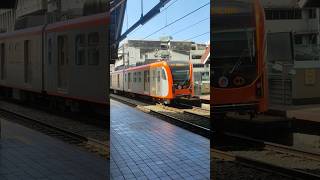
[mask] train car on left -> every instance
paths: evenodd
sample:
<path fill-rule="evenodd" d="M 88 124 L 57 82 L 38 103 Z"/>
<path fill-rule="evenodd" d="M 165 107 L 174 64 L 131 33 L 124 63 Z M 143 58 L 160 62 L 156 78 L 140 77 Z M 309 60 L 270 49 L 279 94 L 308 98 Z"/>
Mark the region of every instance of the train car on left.
<path fill-rule="evenodd" d="M 2 94 L 8 97 L 12 97 L 16 99 L 25 99 L 27 92 L 41 93 L 43 89 L 42 84 L 43 79 L 42 74 L 43 68 L 42 55 L 43 57 L 42 50 L 43 34 L 42 34 L 44 26 L 37 26 L 39 27 L 29 28 L 25 30 L 20 30 L 10 33 L 0 34 L 0 82 Z"/>
<path fill-rule="evenodd" d="M 70 110 L 81 110 L 81 107 L 95 110 L 103 108 L 106 113 L 108 82 L 105 78 L 107 74 L 106 66 L 108 67 L 107 55 L 109 33 L 108 28 L 109 17 L 107 13 L 100 13 L 40 26 L 19 30 L 9 33 L 0 34 L 0 93 L 6 97 L 28 102 L 35 101 L 45 102 L 54 108 Z"/>

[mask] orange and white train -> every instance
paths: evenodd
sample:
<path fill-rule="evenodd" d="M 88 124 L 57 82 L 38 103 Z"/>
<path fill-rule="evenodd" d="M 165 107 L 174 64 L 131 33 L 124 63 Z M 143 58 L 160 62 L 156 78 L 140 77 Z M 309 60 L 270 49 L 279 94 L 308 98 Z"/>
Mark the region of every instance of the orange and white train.
<path fill-rule="evenodd" d="M 265 56 L 266 48 L 265 19 L 264 10 L 259 0 L 217 0 L 212 4 L 211 23 L 213 28 L 211 32 L 212 39 L 211 44 L 213 47 L 212 73 L 211 77 L 212 87 L 211 95 L 213 98 L 214 111 L 218 113 L 234 111 L 241 112 L 248 112 L 253 115 L 267 111 L 268 105 L 268 86 L 267 81 Z"/>
<path fill-rule="evenodd" d="M 119 70 L 110 73 L 110 77 L 111 81 L 110 86 L 111 91 L 118 93 L 125 93 L 135 95 L 140 95 L 150 97 L 155 100 L 162 103 L 167 104 L 171 104 L 176 100 L 181 97 L 192 97 L 194 94 L 192 76 L 192 66 L 189 62 L 179 61 L 171 61 L 159 60 L 159 61 L 152 63 L 135 67 L 131 67 L 127 69 Z"/>

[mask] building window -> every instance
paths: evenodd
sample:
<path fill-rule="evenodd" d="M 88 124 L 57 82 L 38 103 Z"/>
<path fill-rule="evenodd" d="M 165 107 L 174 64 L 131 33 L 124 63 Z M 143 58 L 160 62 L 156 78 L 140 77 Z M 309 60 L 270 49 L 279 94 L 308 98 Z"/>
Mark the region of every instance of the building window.
<path fill-rule="evenodd" d="M 273 20 L 290 19 L 302 19 L 302 13 L 301 9 L 265 9 L 265 13 L 267 21 L 268 20 Z"/>
<path fill-rule="evenodd" d="M 309 44 L 317 44 L 317 35 L 316 34 L 313 34 L 309 35 Z"/>
<path fill-rule="evenodd" d="M 202 56 L 200 55 L 192 55 L 192 59 L 201 59 Z"/>
<path fill-rule="evenodd" d="M 317 14 L 316 11 L 316 9 L 309 9 L 309 19 L 315 19 Z"/>
<path fill-rule="evenodd" d="M 295 44 L 300 45 L 304 42 L 303 41 L 302 35 L 295 35 L 294 39 L 295 37 Z"/>
<path fill-rule="evenodd" d="M 91 65 L 98 65 L 99 63 L 99 33 L 95 32 L 96 33 L 90 33 L 88 36 L 88 64 Z"/>
<path fill-rule="evenodd" d="M 76 55 L 75 62 L 76 60 L 75 64 L 78 65 L 84 65 L 85 63 L 85 35 L 83 34 L 79 34 L 81 35 L 77 35 L 76 37 L 75 44 L 76 42 L 75 51 L 76 51 L 75 54 Z"/>

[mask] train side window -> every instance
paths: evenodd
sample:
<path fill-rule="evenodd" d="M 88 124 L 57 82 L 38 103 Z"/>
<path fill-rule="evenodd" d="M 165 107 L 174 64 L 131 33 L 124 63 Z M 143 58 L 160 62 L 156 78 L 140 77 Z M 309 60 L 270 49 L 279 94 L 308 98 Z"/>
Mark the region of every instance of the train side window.
<path fill-rule="evenodd" d="M 138 77 L 140 83 L 141 81 L 141 72 L 138 72 Z"/>
<path fill-rule="evenodd" d="M 1 68 L 0 66 L 1 74 L 1 80 L 4 80 L 5 76 L 5 45 L 6 44 L 2 43 L 0 45 L 0 64 Z"/>
<path fill-rule="evenodd" d="M 157 71 L 157 82 L 160 82 L 160 71 Z"/>
<path fill-rule="evenodd" d="M 48 43 L 48 64 L 51 65 L 52 63 L 52 40 L 53 39 L 49 38 Z"/>
<path fill-rule="evenodd" d="M 166 77 L 165 70 L 163 68 L 161 74 L 163 80 L 164 80 L 168 79 Z"/>
<path fill-rule="evenodd" d="M 128 73 L 128 89 L 130 89 L 131 77 L 131 73 Z"/>
<path fill-rule="evenodd" d="M 124 77 L 126 83 L 127 79 L 127 74 L 125 74 L 125 79 Z"/>
<path fill-rule="evenodd" d="M 31 44 L 30 40 L 25 40 L 24 43 L 24 81 L 25 83 L 29 83 L 31 79 L 32 76 L 31 75 L 32 72 L 30 71 L 32 70 L 31 67 L 31 60 L 30 56 L 31 50 Z"/>
<path fill-rule="evenodd" d="M 90 33 L 88 36 L 88 64 L 91 65 L 98 65 L 99 63 L 99 56 L 100 58 L 99 49 L 99 33 L 97 32 L 93 32 L 95 33 Z"/>
<path fill-rule="evenodd" d="M 128 73 L 128 82 L 131 82 L 131 73 Z"/>
<path fill-rule="evenodd" d="M 78 65 L 84 65 L 86 60 L 85 59 L 85 36 L 84 34 L 80 34 L 76 36 L 75 43 L 76 44 L 75 47 L 75 57 L 76 55 L 75 62 L 76 60 L 75 64 Z"/>
<path fill-rule="evenodd" d="M 144 82 L 148 82 L 148 78 L 147 71 L 144 71 Z"/>
<path fill-rule="evenodd" d="M 156 78 L 156 74 L 155 70 L 151 71 L 153 72 L 152 75 L 153 75 L 152 80 L 154 82 Z"/>
<path fill-rule="evenodd" d="M 117 74 L 117 85 L 119 89 L 120 86 L 120 74 Z"/>

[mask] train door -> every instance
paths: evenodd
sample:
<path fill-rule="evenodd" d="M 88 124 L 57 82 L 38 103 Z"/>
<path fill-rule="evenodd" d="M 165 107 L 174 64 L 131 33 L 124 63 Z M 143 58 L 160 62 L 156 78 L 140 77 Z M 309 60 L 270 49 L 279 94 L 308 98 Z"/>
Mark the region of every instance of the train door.
<path fill-rule="evenodd" d="M 29 40 L 25 40 L 24 43 L 24 81 L 25 83 L 29 83 L 31 82 L 32 74 L 31 57 L 31 47 L 30 47 L 31 45 Z"/>
<path fill-rule="evenodd" d="M 0 77 L 2 81 L 3 80 L 5 79 L 5 44 L 3 43 L 1 44 L 0 45 L 0 67 L 1 73 Z"/>
<path fill-rule="evenodd" d="M 168 87 L 169 89 L 168 85 L 167 74 L 166 75 L 165 71 L 163 67 L 161 70 L 161 86 L 160 84 L 161 90 L 161 96 L 167 96 L 168 92 Z"/>
<path fill-rule="evenodd" d="M 150 83 L 149 72 L 150 71 L 146 70 L 144 72 L 144 94 L 148 94 L 149 93 Z"/>
<path fill-rule="evenodd" d="M 67 90 L 68 86 L 68 60 L 69 62 L 68 55 L 68 41 L 67 36 L 58 36 L 58 88 L 65 90 Z"/>

